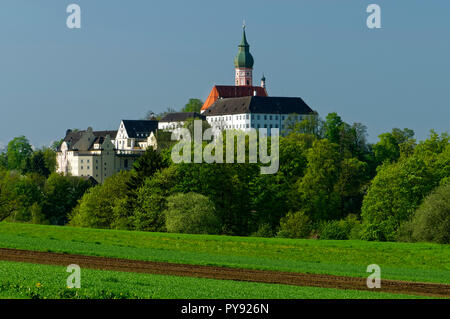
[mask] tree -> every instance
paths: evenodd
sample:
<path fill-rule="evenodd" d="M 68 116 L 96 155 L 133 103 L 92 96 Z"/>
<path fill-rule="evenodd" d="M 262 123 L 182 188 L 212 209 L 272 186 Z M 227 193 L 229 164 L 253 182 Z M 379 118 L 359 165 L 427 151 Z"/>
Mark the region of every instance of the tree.
<path fill-rule="evenodd" d="M 27 222 L 31 221 L 32 217 L 32 213 L 31 208 L 34 206 L 41 206 L 43 198 L 43 194 L 42 190 L 43 182 L 39 179 L 30 174 L 31 175 L 26 176 L 22 176 L 15 182 L 14 189 L 15 197 L 18 204 L 12 216 L 12 221 L 18 221 Z M 42 176 L 41 179 L 45 179 Z"/>
<path fill-rule="evenodd" d="M 50 147 L 48 148 L 54 151 L 55 152 L 57 152 L 61 146 L 64 141 L 64 139 L 59 139 L 61 140 L 53 141 Z M 78 130 L 72 130 L 73 132 Z"/>
<path fill-rule="evenodd" d="M 329 113 L 326 118 L 324 125 L 325 137 L 326 138 L 331 142 L 339 145 L 340 143 L 340 135 L 342 127 L 344 123 L 341 118 L 337 113 Z"/>
<path fill-rule="evenodd" d="M 195 112 L 200 113 L 201 107 L 203 106 L 203 102 L 200 99 L 190 98 L 187 104 L 182 108 L 181 112 Z"/>
<path fill-rule="evenodd" d="M 192 140 L 194 137 L 194 133 L 195 121 L 199 121 L 199 119 L 197 118 L 190 118 L 186 120 L 183 126 L 183 128 L 185 128 L 189 130 Z M 206 129 L 212 128 L 211 127 L 210 124 L 205 120 L 201 120 L 202 124 L 202 137 Z"/>
<path fill-rule="evenodd" d="M 50 173 L 54 173 L 56 170 L 57 166 L 57 162 L 56 158 L 57 156 L 56 151 L 51 148 L 44 147 L 42 150 L 44 157 L 45 165 L 47 169 Z"/>
<path fill-rule="evenodd" d="M 254 217 L 251 213 L 251 201 L 249 189 L 251 182 L 256 174 L 259 174 L 259 167 L 255 164 L 219 164 L 215 163 L 211 164 L 195 164 L 183 163 L 177 165 L 179 181 L 173 190 L 174 193 L 178 192 L 182 193 L 195 192 L 206 196 L 213 202 L 222 228 L 220 233 L 232 235 L 248 235 L 254 227 Z"/>
<path fill-rule="evenodd" d="M 397 129 L 399 128 L 395 128 L 389 133 L 384 133 L 379 136 L 380 140 L 378 143 L 373 146 L 374 153 L 376 159 L 379 164 L 383 163 L 385 161 L 390 162 L 397 161 L 401 154 L 401 148 L 403 143 L 404 146 L 414 144 L 415 140 L 413 138 L 415 132 L 407 128 L 403 130 Z"/>
<path fill-rule="evenodd" d="M 325 139 L 316 141 L 307 154 L 308 165 L 304 177 L 296 183 L 297 192 L 295 197 L 296 203 L 296 209 L 301 209 L 314 221 L 332 219 L 339 216 L 340 199 L 338 194 L 335 190 L 335 185 L 339 177 L 339 154 L 337 150 L 337 145 Z"/>
<path fill-rule="evenodd" d="M 7 169 L 8 165 L 7 156 L 6 152 L 2 151 L 0 153 L 0 169 Z"/>
<path fill-rule="evenodd" d="M 9 172 L 0 168 L 0 222 L 7 218 L 11 216 L 20 206 L 20 202 L 15 190 L 15 186 L 18 181 L 20 177 L 16 172 Z"/>
<path fill-rule="evenodd" d="M 349 214 L 354 214 L 359 215 L 364 194 L 362 186 L 369 181 L 366 174 L 368 167 L 366 163 L 361 161 L 356 158 L 344 158 L 339 165 L 339 176 L 333 190 L 339 195 L 340 199 L 339 218 Z"/>
<path fill-rule="evenodd" d="M 264 231 L 266 235 L 275 234 L 280 224 L 280 219 L 286 215 L 289 211 L 296 209 L 296 206 L 292 204 L 294 198 L 298 198 L 294 186 L 297 181 L 304 176 L 307 165 L 307 153 L 309 148 L 311 148 L 315 140 L 313 135 L 292 132 L 288 135 L 280 138 L 279 159 L 280 157 L 279 168 L 277 174 L 266 174 L 268 175 L 257 174 L 251 179 L 249 188 L 253 214 L 256 218 L 257 226 Z"/>
<path fill-rule="evenodd" d="M 73 226 L 109 229 L 130 229 L 130 213 L 126 207 L 127 184 L 132 174 L 128 171 L 122 171 L 110 177 L 102 184 L 89 189 L 82 197 L 77 208 L 73 212 L 70 216 L 70 220 L 69 224 Z"/>
<path fill-rule="evenodd" d="M 219 220 L 215 214 L 214 204 L 205 196 L 191 192 L 186 194 L 180 193 L 170 196 L 167 200 L 167 208 L 164 213 L 166 217 L 166 227 L 169 232 L 177 233 L 200 234 L 217 234 L 220 228 Z"/>
<path fill-rule="evenodd" d="M 134 229 L 142 231 L 166 231 L 165 224 L 165 217 L 163 212 L 167 207 L 167 197 L 171 195 L 173 187 L 177 184 L 177 169 L 174 165 L 155 173 L 154 176 L 146 178 L 142 186 L 136 191 L 136 199 L 134 213 L 132 217 L 132 224 Z"/>
<path fill-rule="evenodd" d="M 403 241 L 411 241 L 416 242 L 421 241 L 434 242 L 442 244 L 450 244 L 450 183 L 446 182 L 436 188 L 424 201 L 416 211 L 410 220 L 403 223 L 400 228 L 399 233 L 399 239 Z"/>
<path fill-rule="evenodd" d="M 65 225 L 68 221 L 68 217 L 72 210 L 77 204 L 78 201 L 88 189 L 92 186 L 90 182 L 78 177 L 68 176 L 64 176 L 53 172 L 46 181 L 44 189 L 44 198 L 42 210 L 47 220 L 53 225 Z"/>
<path fill-rule="evenodd" d="M 395 240 L 397 231 L 400 224 L 410 219 L 424 198 L 442 181 L 450 177 L 450 148 L 448 135 L 444 134 L 439 137 L 434 132 L 429 139 L 418 144 L 411 155 L 400 157 L 398 161 L 390 163 L 386 161 L 379 167 L 378 172 L 373 180 L 363 201 L 362 209 L 363 227 L 362 239 L 373 240 L 385 240 L 390 241 Z"/>
<path fill-rule="evenodd" d="M 312 135 L 317 138 L 323 138 L 323 134 L 324 124 L 323 120 L 315 113 L 305 117 L 299 123 L 298 119 L 298 115 L 294 113 L 295 114 L 289 114 L 286 118 L 283 123 L 284 128 L 281 132 L 285 135 L 287 135 L 295 133 L 299 134 L 307 134 Z"/>
<path fill-rule="evenodd" d="M 142 184 L 145 178 L 153 176 L 154 173 L 168 166 L 168 163 L 164 162 L 160 152 L 155 150 L 150 146 L 145 152 L 133 165 L 132 176 L 130 180 L 129 186 L 129 190 L 132 191 L 138 189 Z"/>
<path fill-rule="evenodd" d="M 28 140 L 24 136 L 20 136 L 15 138 L 8 143 L 7 152 L 8 169 L 13 170 L 17 170 L 22 171 L 25 166 L 27 158 L 29 158 L 33 152 L 32 148 Z"/>
<path fill-rule="evenodd" d="M 295 182 L 296 180 L 304 175 L 307 165 L 307 152 L 312 146 L 316 139 L 313 135 L 307 134 L 291 133 L 285 137 L 281 137 L 279 150 L 280 154 L 280 162 L 279 171 L 283 173 L 291 182 Z"/>
<path fill-rule="evenodd" d="M 44 152 L 40 150 L 39 151 L 33 152 L 30 157 L 26 158 L 24 167 L 23 172 L 26 173 L 35 173 L 47 177 L 49 176 L 51 172 L 47 165 Z"/>
<path fill-rule="evenodd" d="M 24 176 L 20 175 L 17 171 L 8 171 L 0 169 L 0 221 L 6 219 L 13 221 L 18 221 L 29 222 L 32 218 L 32 207 L 41 205 L 43 198 L 42 190 L 45 178 L 39 175 L 31 174 Z"/>

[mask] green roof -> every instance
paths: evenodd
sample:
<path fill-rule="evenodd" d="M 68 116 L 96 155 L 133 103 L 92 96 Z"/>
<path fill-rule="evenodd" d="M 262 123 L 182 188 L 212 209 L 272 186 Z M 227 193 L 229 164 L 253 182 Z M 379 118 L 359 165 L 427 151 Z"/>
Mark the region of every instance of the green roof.
<path fill-rule="evenodd" d="M 249 51 L 249 45 L 246 38 L 245 27 L 243 29 L 243 33 L 242 40 L 238 47 L 238 52 L 234 60 L 234 64 L 236 68 L 253 68 L 254 62 L 254 60 L 252 56 Z"/>

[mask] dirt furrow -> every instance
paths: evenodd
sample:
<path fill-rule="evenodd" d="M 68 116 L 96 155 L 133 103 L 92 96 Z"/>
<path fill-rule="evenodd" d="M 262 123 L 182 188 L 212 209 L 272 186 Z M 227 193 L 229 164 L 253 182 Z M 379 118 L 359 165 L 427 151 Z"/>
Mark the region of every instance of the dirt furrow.
<path fill-rule="evenodd" d="M 365 278 L 315 274 L 308 274 L 274 271 L 195 265 L 159 262 L 132 260 L 114 258 L 89 256 L 47 252 L 42 252 L 0 248 L 0 260 L 66 266 L 70 264 L 76 264 L 83 268 L 118 271 L 144 273 L 166 275 L 184 276 L 215 279 L 292 285 L 344 289 L 366 290 L 415 295 L 450 298 L 450 285 L 442 284 L 410 282 L 391 280 L 382 280 L 380 289 L 368 289 Z"/>

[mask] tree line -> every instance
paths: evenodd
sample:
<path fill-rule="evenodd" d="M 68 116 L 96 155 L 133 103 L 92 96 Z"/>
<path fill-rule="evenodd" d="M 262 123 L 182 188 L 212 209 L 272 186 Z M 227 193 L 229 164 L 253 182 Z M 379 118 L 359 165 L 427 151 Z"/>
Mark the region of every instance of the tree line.
<path fill-rule="evenodd" d="M 366 127 L 360 123 L 348 124 L 336 113 L 330 113 L 323 120 L 318 117 L 308 118 L 299 123 L 286 119 L 286 136 L 280 137 L 279 172 L 271 175 L 260 175 L 259 164 L 202 164 L 173 163 L 170 156 L 172 144 L 167 143 L 156 151 L 150 148 L 135 164 L 131 171 L 123 171 L 107 179 L 104 184 L 93 186 L 81 179 L 54 173 L 54 150 L 30 150 L 23 139 L 12 141 L 0 158 L 0 218 L 10 221 L 41 223 L 87 227 L 162 232 L 194 233 L 273 237 L 335 239 L 355 239 L 385 241 L 426 241 L 450 243 L 450 147 L 448 133 L 439 135 L 432 131 L 428 139 L 417 142 L 411 129 L 396 129 L 380 135 L 377 144 L 367 143 Z M 28 151 L 17 151 L 15 145 Z"/>

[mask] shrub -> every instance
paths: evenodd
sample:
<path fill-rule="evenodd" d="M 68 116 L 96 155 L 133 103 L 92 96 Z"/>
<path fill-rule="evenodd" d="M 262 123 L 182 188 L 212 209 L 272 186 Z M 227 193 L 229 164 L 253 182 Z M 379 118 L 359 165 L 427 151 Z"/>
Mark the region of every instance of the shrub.
<path fill-rule="evenodd" d="M 412 219 L 402 224 L 399 230 L 398 240 L 403 241 L 413 241 L 411 242 L 423 241 L 434 242 L 444 244 L 450 244 L 450 183 L 447 183 L 436 188 L 424 201 L 414 214 Z"/>
<path fill-rule="evenodd" d="M 319 228 L 319 238 L 321 239 L 338 240 L 359 239 L 360 223 L 355 215 L 347 215 L 346 219 L 340 220 L 328 221 L 321 224 Z"/>
<path fill-rule="evenodd" d="M 206 196 L 192 192 L 187 194 L 179 193 L 168 197 L 167 202 L 167 208 L 164 213 L 166 218 L 166 227 L 168 232 L 177 233 L 200 234 L 217 234 L 220 226 L 219 220 L 215 214 L 215 210 L 214 205 Z"/>
<path fill-rule="evenodd" d="M 278 237 L 295 238 L 305 238 L 309 236 L 312 229 L 312 225 L 310 219 L 306 213 L 302 211 L 299 211 L 294 213 L 291 212 L 281 219 L 280 224 L 280 230 L 278 233 Z"/>
<path fill-rule="evenodd" d="M 252 234 L 253 237 L 265 237 L 267 238 L 274 237 L 275 234 L 273 229 L 271 225 L 268 223 L 262 223 L 264 224 L 260 224 L 257 231 Z"/>

